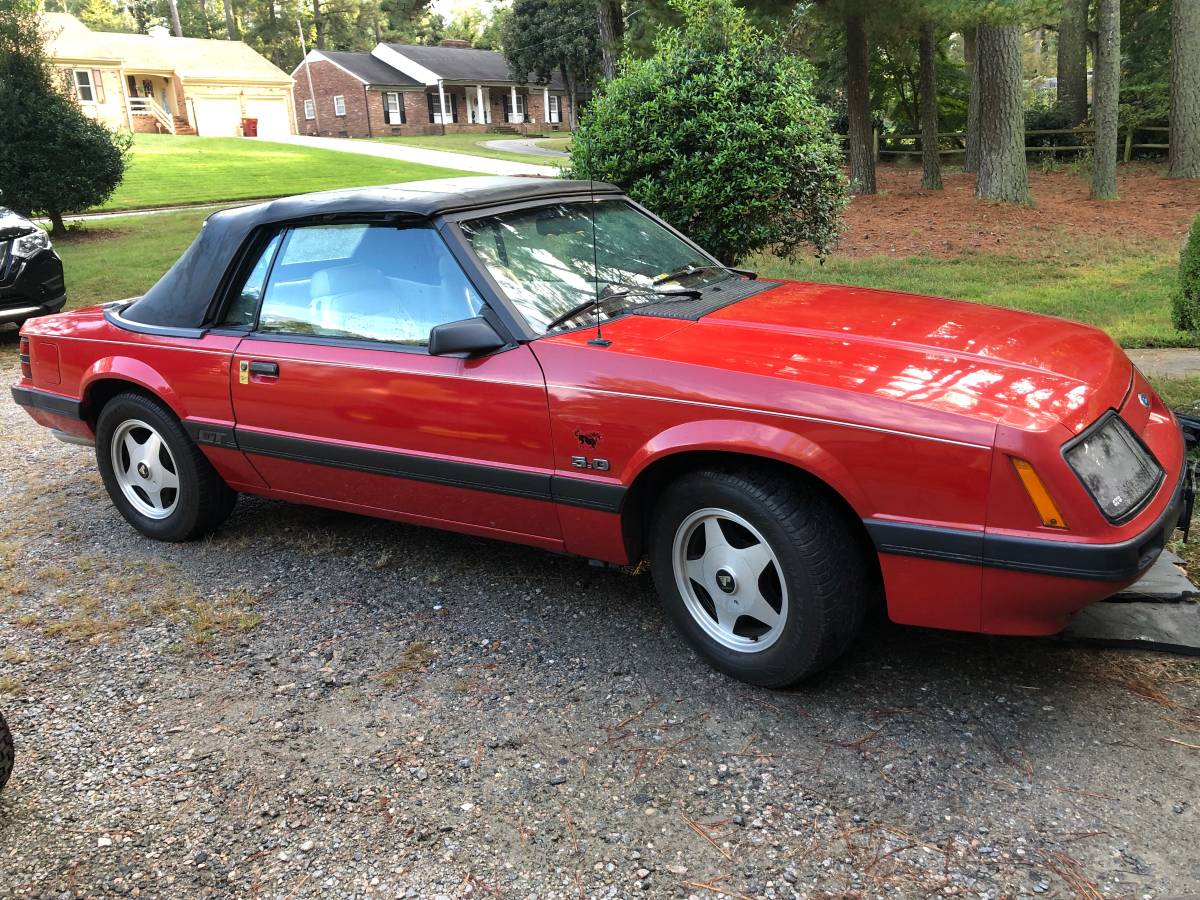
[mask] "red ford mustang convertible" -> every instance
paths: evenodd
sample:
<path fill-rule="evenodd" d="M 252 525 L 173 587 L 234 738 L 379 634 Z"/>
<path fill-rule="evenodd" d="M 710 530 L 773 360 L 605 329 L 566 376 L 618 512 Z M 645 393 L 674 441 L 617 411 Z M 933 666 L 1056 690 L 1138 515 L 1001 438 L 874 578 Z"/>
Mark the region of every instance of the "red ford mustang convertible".
<path fill-rule="evenodd" d="M 1185 508 L 1184 445 L 1177 421 L 1118 347 L 1100 331 L 1060 320 L 966 303 L 855 288 L 763 280 L 723 265 L 608 184 L 513 178 L 473 178 L 299 196 L 215 213 L 174 267 L 144 297 L 32 320 L 23 329 L 17 402 L 61 438 L 93 444 L 108 492 L 122 515 L 145 536 L 176 542 L 217 529 L 242 492 L 503 539 L 620 565 L 648 558 L 664 606 L 694 648 L 725 672 L 760 685 L 785 686 L 831 663 L 851 642 L 871 601 L 882 596 L 893 621 L 948 629 L 1030 635 L 1055 633 L 1077 610 L 1134 582 L 1157 558 Z"/>

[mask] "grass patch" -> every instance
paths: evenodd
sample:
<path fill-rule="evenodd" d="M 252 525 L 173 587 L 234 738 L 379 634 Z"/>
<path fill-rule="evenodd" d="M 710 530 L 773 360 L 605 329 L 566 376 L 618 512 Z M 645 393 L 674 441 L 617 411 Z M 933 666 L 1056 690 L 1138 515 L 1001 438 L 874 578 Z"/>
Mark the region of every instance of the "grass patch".
<path fill-rule="evenodd" d="M 190 211 L 178 213 L 111 219 L 73 226 L 67 238 L 56 241 L 56 249 L 63 260 L 67 286 L 69 308 L 77 308 L 142 294 L 160 278 L 196 236 L 203 221 L 212 211 Z"/>
<path fill-rule="evenodd" d="M 11 676 L 0 676 L 0 694 L 3 694 L 15 696 L 24 692 L 24 685 L 21 679 Z"/>
<path fill-rule="evenodd" d="M 1200 409 L 1200 376 L 1178 377 L 1148 377 L 1149 381 L 1166 405 L 1172 409 L 1181 410 L 1195 410 Z"/>
<path fill-rule="evenodd" d="M 409 643 L 401 653 L 399 662 L 394 666 L 378 674 L 376 678 L 383 684 L 390 686 L 396 686 L 401 684 L 409 677 L 424 673 L 436 654 L 428 642 L 420 639 Z"/>
<path fill-rule="evenodd" d="M 501 140 L 514 140 L 521 139 L 521 135 L 514 135 L 491 133 L 457 133 L 442 135 L 395 136 L 376 138 L 372 140 L 409 146 L 537 165 L 555 165 L 566 162 L 566 160 L 492 149 L 483 145 L 487 142 Z M 549 146 L 551 142 L 569 143 L 570 137 L 538 140 L 538 144 Z"/>
<path fill-rule="evenodd" d="M 99 210 L 120 210 L 270 197 L 336 188 L 365 186 L 455 176 L 463 173 L 436 167 L 322 149 L 244 139 L 137 134 L 124 180 L 112 197 Z"/>
<path fill-rule="evenodd" d="M 783 258 L 763 255 L 748 258 L 744 264 L 768 277 L 854 285 L 964 299 L 1067 318 L 1102 328 L 1125 347 L 1191 346 L 1192 338 L 1176 330 L 1171 322 L 1170 297 L 1177 280 L 1178 248 L 1168 241 L 1134 248 L 1107 241 L 1083 243 L 1067 258 L 1044 259 L 977 253 L 950 259 L 922 256 L 903 258 L 880 256 L 829 259 L 822 265 L 810 257 Z"/>
<path fill-rule="evenodd" d="M 564 152 L 569 152 L 572 139 L 569 135 L 565 137 L 556 137 L 541 139 L 536 141 L 537 145 L 544 148 Z"/>

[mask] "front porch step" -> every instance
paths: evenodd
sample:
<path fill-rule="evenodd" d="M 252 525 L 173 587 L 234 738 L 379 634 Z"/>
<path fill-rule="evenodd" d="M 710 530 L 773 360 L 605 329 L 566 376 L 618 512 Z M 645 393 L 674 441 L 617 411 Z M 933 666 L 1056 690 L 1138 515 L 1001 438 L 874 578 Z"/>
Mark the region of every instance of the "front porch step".
<path fill-rule="evenodd" d="M 185 117 L 178 115 L 174 115 L 175 135 L 197 135 L 196 129 L 190 125 L 188 121 Z"/>

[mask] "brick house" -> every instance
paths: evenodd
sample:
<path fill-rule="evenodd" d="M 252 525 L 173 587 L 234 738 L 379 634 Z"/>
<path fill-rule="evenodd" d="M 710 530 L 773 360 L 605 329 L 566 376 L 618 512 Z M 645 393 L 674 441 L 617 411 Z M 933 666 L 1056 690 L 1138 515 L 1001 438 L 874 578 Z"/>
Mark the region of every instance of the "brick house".
<path fill-rule="evenodd" d="M 476 49 L 461 41 L 445 41 L 438 47 L 379 43 L 370 53 L 312 50 L 292 73 L 299 130 L 301 134 L 352 137 L 522 130 L 533 124 L 539 131 L 566 128 L 570 118 L 570 102 L 561 80 L 557 77 L 547 84 L 515 84 L 503 55 L 494 51 Z"/>
<path fill-rule="evenodd" d="M 243 118 L 257 118 L 258 135 L 269 138 L 295 133 L 292 78 L 243 42 L 174 37 L 164 28 L 154 25 L 146 35 L 92 31 L 70 14 L 44 12 L 42 21 L 48 59 L 66 75 L 73 97 L 84 113 L 116 130 L 209 136 L 235 136 L 241 134 Z"/>

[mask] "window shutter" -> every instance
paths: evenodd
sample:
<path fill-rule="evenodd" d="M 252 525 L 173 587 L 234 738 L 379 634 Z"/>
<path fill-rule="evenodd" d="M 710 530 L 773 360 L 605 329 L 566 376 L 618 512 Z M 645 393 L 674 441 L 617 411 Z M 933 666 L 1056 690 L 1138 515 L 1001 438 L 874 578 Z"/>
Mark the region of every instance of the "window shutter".
<path fill-rule="evenodd" d="M 103 84 L 100 70 L 92 70 L 93 95 L 96 103 L 101 104 L 105 103 L 105 98 Z"/>
<path fill-rule="evenodd" d="M 390 103 L 390 94 L 386 93 L 380 93 L 383 103 L 383 116 L 385 124 L 391 124 Z"/>
<path fill-rule="evenodd" d="M 504 117 L 504 121 L 507 122 L 511 119 L 512 115 L 511 100 L 510 92 L 505 92 L 502 96 L 502 100 Z"/>
<path fill-rule="evenodd" d="M 398 99 L 399 115 L 399 124 L 406 124 L 406 112 L 405 95 L 398 92 L 396 95 Z"/>
<path fill-rule="evenodd" d="M 449 94 L 448 98 L 450 102 L 451 114 L 453 123 L 457 123 L 459 120 L 456 98 L 456 94 Z"/>
<path fill-rule="evenodd" d="M 429 123 L 435 123 L 435 96 L 431 93 L 426 93 L 427 99 Z"/>

